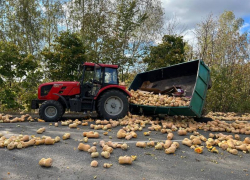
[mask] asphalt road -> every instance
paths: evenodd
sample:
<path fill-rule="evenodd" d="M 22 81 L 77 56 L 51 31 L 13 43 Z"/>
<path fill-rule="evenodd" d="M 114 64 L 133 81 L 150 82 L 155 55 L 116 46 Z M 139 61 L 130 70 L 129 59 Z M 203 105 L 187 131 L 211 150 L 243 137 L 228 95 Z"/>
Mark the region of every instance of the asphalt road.
<path fill-rule="evenodd" d="M 180 142 L 180 147 L 174 155 L 165 154 L 164 150 L 155 150 L 149 147 L 145 148 L 139 148 L 134 145 L 138 141 L 146 141 L 150 138 L 155 141 L 166 141 L 166 134 L 154 131 L 151 132 L 150 136 L 144 136 L 143 132 L 148 131 L 147 126 L 141 131 L 137 131 L 138 137 L 127 140 L 116 139 L 116 133 L 122 127 L 120 126 L 112 129 L 107 136 L 103 135 L 104 130 L 97 130 L 101 136 L 97 139 L 89 139 L 88 144 L 92 145 L 93 142 L 98 142 L 101 140 L 117 142 L 125 142 L 129 144 L 129 149 L 125 151 L 119 148 L 115 149 L 109 160 L 102 157 L 95 158 L 99 163 L 98 167 L 94 168 L 90 166 L 92 159 L 89 153 L 77 150 L 78 145 L 83 138 L 82 133 L 90 130 L 89 126 L 78 126 L 80 129 L 71 129 L 67 126 L 61 126 L 59 122 L 59 127 L 51 126 L 46 122 L 24 122 L 22 123 L 0 123 L 0 133 L 2 133 L 7 137 L 20 134 L 35 135 L 38 137 L 45 135 L 53 137 L 60 136 L 67 132 L 71 133 L 71 138 L 67 140 L 63 140 L 53 145 L 43 145 L 30 147 L 22 149 L 9 150 L 5 148 L 0 148 L 0 180 L 15 179 L 21 180 L 36 179 L 79 179 L 83 180 L 96 179 L 108 180 L 112 179 L 127 180 L 179 180 L 183 179 L 188 180 L 196 179 L 203 180 L 228 179 L 226 180 L 250 179 L 250 154 L 245 154 L 241 152 L 237 155 L 232 155 L 219 149 L 219 154 L 208 152 L 205 147 L 203 154 L 197 154 L 190 148 L 181 144 L 184 137 L 189 137 L 190 133 L 186 136 L 179 136 L 174 131 L 174 141 Z M 118 160 L 119 156 L 125 155 L 137 155 L 137 160 L 131 165 L 119 165 Z M 50 157 L 54 160 L 51 168 L 44 168 L 39 166 L 38 163 L 41 158 L 47 158 Z M 46 126 L 46 130 L 42 135 L 36 133 L 36 129 Z M 103 167 L 103 163 L 113 163 L 112 167 L 107 169 Z M 204 136 L 208 137 L 209 132 L 200 131 Z M 99 145 L 97 147 L 99 153 L 102 151 Z M 241 135 L 242 139 L 247 136 Z M 113 139 L 108 139 L 110 135 Z"/>

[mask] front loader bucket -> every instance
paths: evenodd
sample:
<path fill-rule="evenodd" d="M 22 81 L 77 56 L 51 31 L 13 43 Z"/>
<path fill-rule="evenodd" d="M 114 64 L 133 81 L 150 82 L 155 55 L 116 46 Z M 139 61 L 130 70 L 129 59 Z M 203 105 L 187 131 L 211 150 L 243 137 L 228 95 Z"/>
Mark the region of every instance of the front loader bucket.
<path fill-rule="evenodd" d="M 153 87 L 162 91 L 166 89 L 174 86 L 178 86 L 185 90 L 186 90 L 186 96 L 191 97 L 191 100 L 189 106 L 170 107 L 162 106 L 151 106 L 132 104 L 130 102 L 130 110 L 147 115 L 155 115 L 159 114 L 176 115 L 193 116 L 197 117 L 201 117 L 204 104 L 208 89 L 210 85 L 210 71 L 209 69 L 202 60 L 195 60 L 193 61 L 187 62 L 163 68 L 138 74 L 136 76 L 130 86 L 128 90 L 138 90 L 142 85 L 145 81 L 149 81 L 153 83 Z"/>

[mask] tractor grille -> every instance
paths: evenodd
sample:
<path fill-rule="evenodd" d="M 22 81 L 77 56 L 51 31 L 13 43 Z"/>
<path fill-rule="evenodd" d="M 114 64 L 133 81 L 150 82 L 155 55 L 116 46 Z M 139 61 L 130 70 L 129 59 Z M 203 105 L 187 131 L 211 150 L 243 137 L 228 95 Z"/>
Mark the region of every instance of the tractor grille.
<path fill-rule="evenodd" d="M 42 87 L 41 88 L 41 96 L 46 96 L 49 92 L 51 89 L 53 85 L 47 85 Z"/>

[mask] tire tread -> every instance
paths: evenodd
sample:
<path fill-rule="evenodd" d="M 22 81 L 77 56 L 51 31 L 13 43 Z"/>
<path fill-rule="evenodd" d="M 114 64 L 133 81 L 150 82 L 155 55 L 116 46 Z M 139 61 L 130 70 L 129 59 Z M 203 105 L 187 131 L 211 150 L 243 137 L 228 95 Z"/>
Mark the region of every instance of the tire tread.
<path fill-rule="evenodd" d="M 43 102 L 40 107 L 39 110 L 39 117 L 47 122 L 51 121 L 54 122 L 60 120 L 61 116 L 62 118 L 63 112 L 63 106 L 57 101 L 52 100 L 48 100 L 48 101 Z M 43 109 L 44 109 L 49 105 L 54 105 L 57 109 L 59 115 L 58 115 L 52 119 L 50 118 L 48 118 L 46 117 L 44 112 Z"/>
<path fill-rule="evenodd" d="M 107 98 L 108 97 L 113 95 L 111 94 L 118 93 L 122 96 L 127 96 L 124 93 L 118 90 L 110 90 L 108 91 L 103 94 L 102 94 L 97 103 L 97 109 L 98 115 L 102 118 L 108 119 L 105 115 L 105 114 L 104 110 L 105 111 L 103 106 L 105 105 L 102 104 Z M 124 117 L 127 113 L 128 111 L 128 101 L 124 102 L 123 100 L 123 108 L 127 108 L 127 112 L 126 111 L 125 113 L 123 109 L 122 112 L 118 115 L 117 115 L 115 119 L 120 119 Z M 121 99 L 123 98 L 119 96 Z M 127 107 L 125 107 L 126 105 Z"/>

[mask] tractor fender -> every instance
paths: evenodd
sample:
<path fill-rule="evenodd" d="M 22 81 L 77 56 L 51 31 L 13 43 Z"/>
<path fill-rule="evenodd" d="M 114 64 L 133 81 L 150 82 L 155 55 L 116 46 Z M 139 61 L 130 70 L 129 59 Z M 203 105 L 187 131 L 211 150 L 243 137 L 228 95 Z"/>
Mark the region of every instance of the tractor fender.
<path fill-rule="evenodd" d="M 131 95 L 129 91 L 127 91 L 125 87 L 117 85 L 110 85 L 106 86 L 104 88 L 100 89 L 100 90 L 97 94 L 94 99 L 97 100 L 99 96 L 108 90 L 112 90 L 110 89 L 114 90 L 118 90 L 124 93 L 128 96 L 131 97 Z"/>
<path fill-rule="evenodd" d="M 61 98 L 65 104 L 67 108 L 68 110 L 69 108 L 69 106 L 66 99 L 62 96 L 58 94 L 54 93 L 52 94 L 60 97 L 58 98 Z"/>

